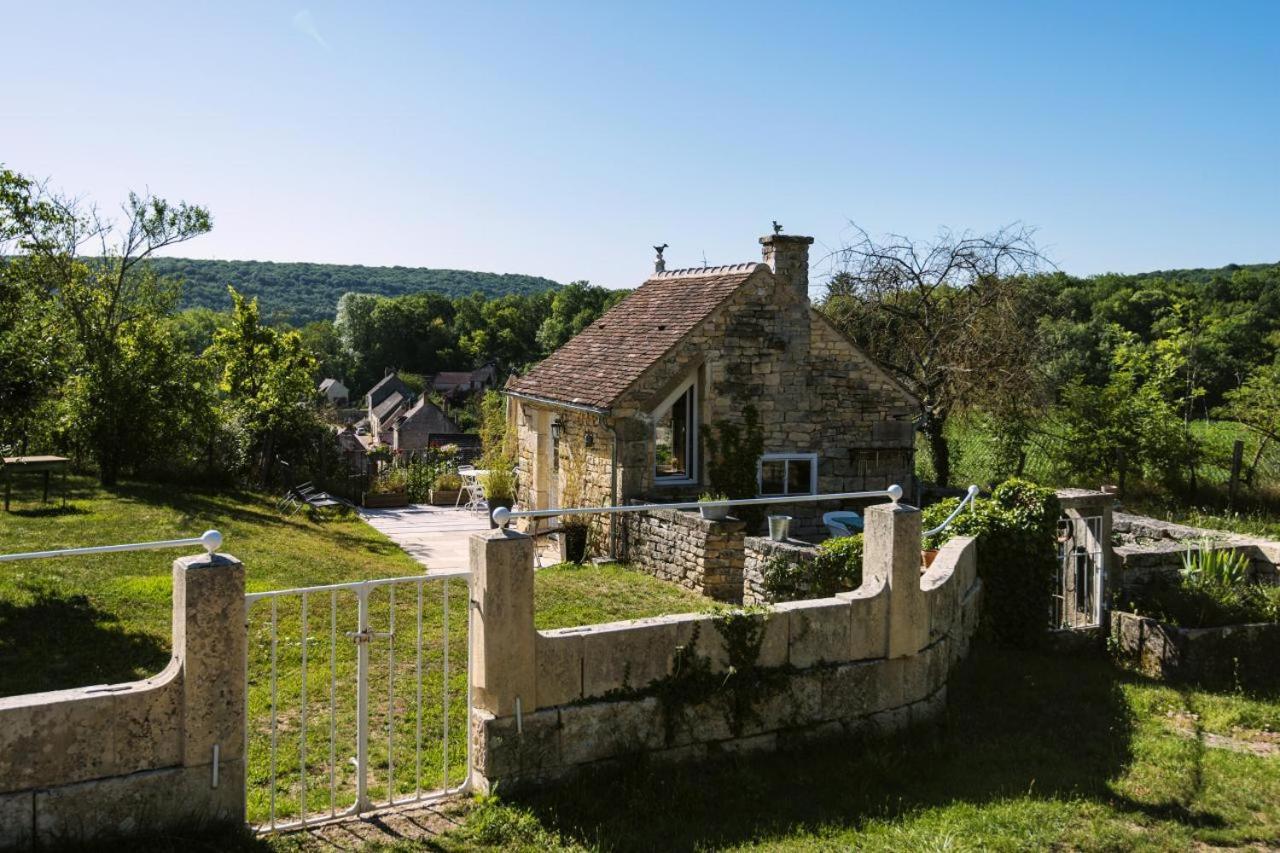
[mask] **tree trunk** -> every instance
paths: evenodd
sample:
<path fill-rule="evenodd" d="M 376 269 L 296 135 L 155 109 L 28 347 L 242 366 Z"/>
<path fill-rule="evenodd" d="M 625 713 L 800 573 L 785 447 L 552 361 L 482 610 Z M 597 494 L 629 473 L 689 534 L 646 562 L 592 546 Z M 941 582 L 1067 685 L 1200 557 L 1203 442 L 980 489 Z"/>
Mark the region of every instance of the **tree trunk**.
<path fill-rule="evenodd" d="M 944 432 L 945 426 L 945 417 L 938 415 L 935 411 L 926 422 L 925 433 L 928 440 L 933 463 L 936 485 L 944 487 L 948 486 L 951 474 L 949 448 Z"/>

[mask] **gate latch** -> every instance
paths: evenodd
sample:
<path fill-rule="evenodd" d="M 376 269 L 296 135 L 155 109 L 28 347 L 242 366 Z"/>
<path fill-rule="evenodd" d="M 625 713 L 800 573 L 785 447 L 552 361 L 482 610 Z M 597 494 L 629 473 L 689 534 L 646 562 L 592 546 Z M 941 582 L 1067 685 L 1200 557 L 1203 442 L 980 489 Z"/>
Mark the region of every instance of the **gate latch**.
<path fill-rule="evenodd" d="M 345 632 L 346 636 L 352 639 L 357 645 L 366 644 L 376 639 L 390 638 L 394 636 L 394 632 L 377 632 L 370 629 L 365 629 L 361 631 L 351 632 Z"/>

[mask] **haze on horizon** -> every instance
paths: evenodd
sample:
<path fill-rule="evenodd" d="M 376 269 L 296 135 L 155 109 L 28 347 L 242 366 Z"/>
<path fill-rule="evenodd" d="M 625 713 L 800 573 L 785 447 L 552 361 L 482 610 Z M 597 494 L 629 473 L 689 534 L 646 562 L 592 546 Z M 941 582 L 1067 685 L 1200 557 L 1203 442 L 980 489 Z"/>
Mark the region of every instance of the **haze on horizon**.
<path fill-rule="evenodd" d="M 1051 259 L 1074 275 L 1280 261 L 1280 4 L 1225 4 L 919 4 L 907 9 L 887 4 L 655 4 L 629 9 L 604 4 L 226 3 L 177 8 L 164 4 L 26 3 L 2 0 L 10 84 L 0 108 L 0 163 L 112 208 L 132 188 L 207 205 L 215 216 L 215 232 L 174 252 L 189 257 L 439 267 L 528 274 L 632 287 L 652 269 L 652 245 L 666 242 L 669 268 L 755 260 L 771 221 L 817 238 L 815 274 L 855 221 L 872 232 L 931 237 L 941 226 L 986 231 L 1017 220 L 1034 226 Z"/>

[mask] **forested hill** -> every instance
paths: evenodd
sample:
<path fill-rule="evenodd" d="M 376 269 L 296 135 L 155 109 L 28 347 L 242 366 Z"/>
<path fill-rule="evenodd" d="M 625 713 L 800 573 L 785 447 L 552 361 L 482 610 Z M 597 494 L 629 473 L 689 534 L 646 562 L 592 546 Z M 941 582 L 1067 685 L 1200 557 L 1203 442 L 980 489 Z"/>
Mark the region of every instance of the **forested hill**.
<path fill-rule="evenodd" d="M 561 287 L 560 283 L 541 277 L 518 274 L 503 274 L 445 269 L 273 262 L 156 258 L 153 262 L 157 275 L 181 277 L 184 281 L 182 308 L 203 307 L 225 311 L 232 306 L 226 289 L 229 283 L 244 295 L 257 296 L 265 316 L 300 324 L 316 320 L 333 318 L 337 302 L 343 293 L 355 291 L 386 296 L 395 296 L 428 291 L 456 297 L 478 292 L 490 297 L 512 294 L 528 294 Z"/>

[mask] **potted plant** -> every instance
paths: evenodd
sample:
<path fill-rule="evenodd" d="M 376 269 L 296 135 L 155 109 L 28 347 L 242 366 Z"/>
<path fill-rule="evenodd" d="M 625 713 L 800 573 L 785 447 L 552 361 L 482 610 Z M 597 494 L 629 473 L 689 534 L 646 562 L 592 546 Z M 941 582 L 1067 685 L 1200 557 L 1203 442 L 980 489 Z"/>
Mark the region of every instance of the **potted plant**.
<path fill-rule="evenodd" d="M 515 505 L 516 487 L 516 476 L 514 468 L 509 461 L 499 460 L 493 463 L 481 480 L 485 498 L 490 511 L 490 521 L 491 527 L 497 527 L 491 516 L 492 511 L 498 507 L 510 508 Z"/>
<path fill-rule="evenodd" d="M 710 506 L 704 505 L 699 508 L 703 519 L 714 521 L 722 521 L 729 518 L 731 511 L 731 507 L 725 506 Z M 725 501 L 729 500 L 728 496 L 722 492 L 704 492 L 698 499 L 699 504 L 706 504 Z"/>
<path fill-rule="evenodd" d="M 362 496 L 362 504 L 368 508 L 383 508 L 401 507 L 409 505 L 408 490 L 409 473 L 405 468 L 391 467 L 380 472 Z"/>
<path fill-rule="evenodd" d="M 435 506 L 453 506 L 458 503 L 462 485 L 460 475 L 455 471 L 446 471 L 438 474 L 433 481 L 429 496 L 430 503 Z"/>

